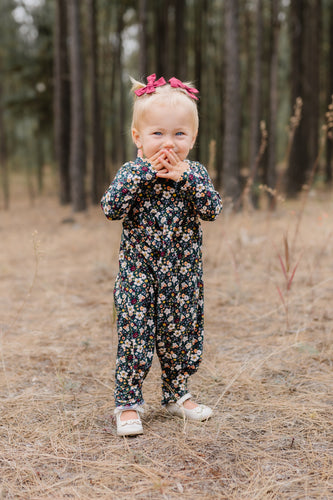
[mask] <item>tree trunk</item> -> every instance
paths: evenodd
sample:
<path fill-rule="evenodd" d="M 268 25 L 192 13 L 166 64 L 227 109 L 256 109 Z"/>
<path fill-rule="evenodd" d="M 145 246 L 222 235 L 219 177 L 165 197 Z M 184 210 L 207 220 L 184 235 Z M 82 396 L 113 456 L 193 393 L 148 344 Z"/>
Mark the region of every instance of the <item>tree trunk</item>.
<path fill-rule="evenodd" d="M 117 38 L 118 42 L 116 58 L 116 75 L 118 86 L 119 97 L 118 116 L 118 120 L 116 124 L 117 130 L 117 164 L 119 165 L 125 162 L 126 156 L 125 126 L 125 100 L 123 78 L 123 39 L 124 19 L 123 21 L 124 13 L 124 8 L 123 4 L 118 6 L 117 29 Z"/>
<path fill-rule="evenodd" d="M 290 7 L 290 22 L 291 56 L 291 102 L 293 106 L 297 97 L 301 97 L 304 104 L 304 99 L 302 83 L 302 46 L 304 42 L 303 12 L 305 0 L 292 0 Z M 303 169 L 306 157 L 305 152 L 305 145 L 300 142 L 303 138 L 301 134 L 301 124 L 295 132 L 294 140 L 292 145 L 287 173 L 287 190 L 290 195 L 296 195 L 300 188 L 304 184 L 305 177 Z"/>
<path fill-rule="evenodd" d="M 110 146 L 111 165 L 110 174 L 110 178 L 113 178 L 119 167 L 118 162 L 118 138 L 117 134 L 118 132 L 117 128 L 118 122 L 117 118 L 118 116 L 118 103 L 119 99 L 117 97 L 117 84 L 119 80 L 118 75 L 119 70 L 118 66 L 117 53 L 119 40 L 115 40 L 117 41 L 111 45 L 111 69 L 110 90 L 111 110 L 109 119 L 110 125 L 110 133 L 111 137 L 109 142 Z M 118 20 L 118 14 L 119 6 L 112 4 L 111 5 L 111 18 Z"/>
<path fill-rule="evenodd" d="M 262 0 L 257 0 L 256 8 L 255 37 L 256 42 L 254 59 L 252 85 L 251 97 L 250 128 L 250 143 L 249 152 L 250 176 L 252 183 L 256 183 L 258 173 L 257 170 L 257 156 L 259 148 L 260 140 L 261 99 L 262 91 L 262 63 L 261 65 L 262 57 L 263 31 Z M 254 193 L 252 193 L 252 200 L 255 206 L 258 204 L 258 196 Z"/>
<path fill-rule="evenodd" d="M 167 79 L 173 75 L 169 75 L 169 36 L 168 38 L 169 30 L 169 14 L 169 4 L 168 0 L 160 0 L 154 2 L 155 24 L 155 37 L 154 41 L 156 50 L 155 51 L 156 70 L 157 78 L 163 76 Z"/>
<path fill-rule="evenodd" d="M 148 75 L 148 36 L 147 13 L 147 0 L 139 0 L 139 12 L 140 30 L 139 34 L 140 40 L 140 55 L 139 53 L 140 59 L 139 63 L 140 73 L 140 78 L 141 80 Z"/>
<path fill-rule="evenodd" d="M 328 103 L 332 103 L 333 87 L 333 1 L 329 5 L 329 11 L 328 13 L 330 21 L 329 22 L 329 55 L 328 72 L 329 70 L 328 81 L 329 88 L 328 91 Z M 333 156 L 333 129 L 331 129 L 326 141 L 326 155 L 325 176 L 325 180 L 328 185 L 332 185 L 332 172 L 333 164 L 332 166 Z"/>
<path fill-rule="evenodd" d="M 42 126 L 39 122 L 35 134 L 36 156 L 37 176 L 37 184 L 38 194 L 41 195 L 43 191 L 44 185 L 44 166 L 45 162 L 44 147 L 43 135 Z"/>
<path fill-rule="evenodd" d="M 113 10 L 116 23 L 115 42 L 113 46 L 111 74 L 111 86 L 110 90 L 111 96 L 111 114 L 110 118 L 111 124 L 111 172 L 112 176 L 119 167 L 125 160 L 126 154 L 125 131 L 125 100 L 123 78 L 123 40 L 122 40 L 124 24 L 123 18 L 124 14 L 124 5 L 120 3 L 116 3 Z"/>
<path fill-rule="evenodd" d="M 198 0 L 195 4 L 194 21 L 195 19 L 194 34 L 194 53 L 195 57 L 194 62 L 194 75 L 195 85 L 199 90 L 201 94 L 201 97 L 204 96 L 204 90 L 202 84 L 202 77 L 205 71 L 205 59 L 203 55 L 205 51 L 205 45 L 206 41 L 205 37 L 206 19 L 206 15 L 208 7 L 207 0 Z M 201 131 L 198 137 L 196 147 L 196 153 L 198 161 L 203 161 L 202 156 L 202 146 L 204 142 L 204 120 L 201 120 L 201 125 L 200 129 Z M 199 101 L 198 106 L 199 115 L 200 117 L 201 105 L 201 101 Z"/>
<path fill-rule="evenodd" d="M 256 42 L 254 59 L 251 98 L 250 127 L 250 145 L 249 152 L 250 174 L 253 178 L 255 175 L 256 161 L 260 140 L 261 96 L 262 92 L 262 88 L 261 84 L 262 80 L 262 52 L 263 34 L 262 11 L 262 0 L 257 0 L 256 11 L 255 34 L 256 34 L 255 38 Z"/>
<path fill-rule="evenodd" d="M 239 177 L 240 167 L 240 124 L 241 118 L 240 95 L 240 73 L 239 50 L 239 33 L 238 10 L 238 0 L 226 0 L 225 5 L 225 43 L 226 65 L 225 102 L 224 154 L 223 163 L 223 178 L 224 192 L 226 196 L 231 198 L 234 204 L 240 196 L 240 181 Z"/>
<path fill-rule="evenodd" d="M 55 141 L 55 152 L 59 170 L 59 196 L 61 204 L 68 204 L 71 200 L 69 163 L 70 147 L 70 89 L 67 44 L 67 25 L 66 4 L 65 0 L 56 0 L 55 27 L 54 54 L 54 119 Z"/>
<path fill-rule="evenodd" d="M 3 88 L 1 78 L 0 80 L 0 164 L 1 184 L 3 195 L 3 206 L 5 210 L 9 210 L 9 182 L 7 156 L 7 150 L 6 135 L 3 114 L 4 116 L 3 103 Z"/>
<path fill-rule="evenodd" d="M 321 0 L 308 0 L 308 8 L 305 27 L 306 31 L 306 44 L 303 57 L 305 72 L 305 78 L 304 89 L 305 103 L 304 124 L 308 132 L 308 159 L 307 174 L 311 171 L 314 167 L 318 153 L 319 147 L 319 106 L 320 86 L 319 82 L 320 68 L 321 26 Z M 308 182 L 308 175 L 305 181 Z M 304 64 L 307 60 L 308 64 Z"/>
<path fill-rule="evenodd" d="M 300 96 L 303 100 L 303 117 L 295 134 L 294 141 L 292 146 L 287 174 L 287 194 L 291 197 L 295 196 L 301 189 L 307 179 L 307 175 L 314 165 L 318 149 L 319 100 L 319 57 L 320 35 L 320 0 L 291 0 L 291 15 L 292 73 L 292 103 Z"/>
<path fill-rule="evenodd" d="M 86 167 L 85 127 L 84 110 L 84 93 L 83 84 L 84 78 L 82 66 L 82 60 L 81 49 L 82 43 L 80 29 L 80 19 L 79 0 L 68 0 L 67 4 L 68 8 L 69 33 L 70 37 L 69 42 L 69 47 L 71 74 L 71 133 L 70 156 L 71 188 L 73 211 L 81 211 L 86 209 L 86 204 L 84 182 Z"/>
<path fill-rule="evenodd" d="M 90 76 L 91 98 L 91 126 L 92 148 L 92 161 L 91 184 L 91 198 L 93 203 L 98 203 L 103 193 L 105 180 L 104 149 L 104 134 L 101 125 L 101 116 L 99 95 L 98 82 L 98 50 L 96 18 L 96 0 L 88 0 L 89 37 L 90 41 Z"/>
<path fill-rule="evenodd" d="M 177 78 L 183 81 L 188 79 L 187 72 L 187 65 L 186 52 L 187 54 L 186 46 L 187 40 L 186 33 L 187 35 L 186 24 L 186 0 L 177 0 L 175 3 L 176 12 L 175 10 L 175 66 L 174 73 Z"/>
<path fill-rule="evenodd" d="M 280 5 L 280 0 L 272 0 L 271 9 L 271 25 L 272 23 L 271 34 L 272 38 L 271 43 L 270 81 L 269 102 L 269 123 L 268 158 L 267 172 L 264 181 L 269 188 L 274 189 L 276 185 L 276 148 L 277 126 L 278 96 L 278 52 L 280 28 L 280 24 L 278 16 Z M 275 206 L 275 199 L 269 194 L 270 206 L 272 210 Z"/>
<path fill-rule="evenodd" d="M 224 16 L 224 5 L 219 5 L 219 29 L 217 30 L 215 46 L 217 47 L 216 67 L 215 69 L 216 73 L 215 82 L 216 88 L 215 92 L 217 96 L 217 100 L 216 129 L 216 186 L 220 189 L 222 185 L 223 165 L 223 148 L 224 126 L 225 121 L 223 105 L 225 92 L 225 59 L 224 42 L 223 44 L 224 36 L 223 22 Z"/>

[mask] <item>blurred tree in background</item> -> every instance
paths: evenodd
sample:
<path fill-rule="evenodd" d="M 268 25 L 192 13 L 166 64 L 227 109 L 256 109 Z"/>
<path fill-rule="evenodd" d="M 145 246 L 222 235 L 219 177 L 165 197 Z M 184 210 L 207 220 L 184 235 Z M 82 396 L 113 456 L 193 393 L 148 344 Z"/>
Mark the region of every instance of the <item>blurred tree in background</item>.
<path fill-rule="evenodd" d="M 0 100 L 1 143 L 5 143 L 5 159 L 1 158 L 1 171 L 6 172 L 2 179 L 3 191 L 7 191 L 5 198 L 5 205 L 9 203 L 9 182 L 11 169 L 19 168 L 25 171 L 30 196 L 34 196 L 35 189 L 41 191 L 43 186 L 43 167 L 48 156 L 45 151 L 50 148 L 53 124 L 52 115 L 52 80 L 53 76 L 52 65 L 53 58 L 52 39 L 52 9 L 34 8 L 34 17 L 18 3 L 12 0 L 3 0 L 0 5 L 0 38 L 1 42 L 0 57 L 1 85 Z M 37 180 L 33 183 L 32 173 Z"/>
<path fill-rule="evenodd" d="M 131 112 L 130 76 L 143 80 L 151 73 L 168 78 L 174 76 L 192 83 L 200 89 L 200 130 L 193 156 L 207 166 L 223 194 L 239 208 L 244 200 L 244 190 L 250 191 L 248 200 L 256 206 L 259 198 L 259 185 L 264 184 L 269 194 L 270 206 L 274 207 L 274 189 L 282 189 L 290 196 L 296 196 L 301 190 L 318 158 L 320 137 L 333 90 L 333 2 L 328 0 L 14 0 L 2 0 L 0 6 L 0 145 L 1 205 L 8 208 L 13 172 L 25 172 L 31 199 L 43 189 L 44 169 L 51 167 L 58 180 L 60 203 L 71 203 L 74 210 L 85 210 L 88 200 L 97 203 L 108 183 L 123 162 L 136 156 L 129 132 Z M 332 139 L 328 133 L 317 171 L 317 181 L 329 184 L 332 180 Z"/>

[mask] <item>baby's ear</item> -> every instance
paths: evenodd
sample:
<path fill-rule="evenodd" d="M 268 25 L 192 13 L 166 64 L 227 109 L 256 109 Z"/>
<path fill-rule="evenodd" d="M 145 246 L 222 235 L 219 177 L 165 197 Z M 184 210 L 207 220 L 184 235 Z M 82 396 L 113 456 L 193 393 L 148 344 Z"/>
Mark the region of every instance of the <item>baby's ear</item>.
<path fill-rule="evenodd" d="M 134 128 L 132 128 L 132 138 L 134 143 L 137 147 L 138 149 L 142 148 L 141 140 L 140 139 L 140 135 L 138 130 Z"/>

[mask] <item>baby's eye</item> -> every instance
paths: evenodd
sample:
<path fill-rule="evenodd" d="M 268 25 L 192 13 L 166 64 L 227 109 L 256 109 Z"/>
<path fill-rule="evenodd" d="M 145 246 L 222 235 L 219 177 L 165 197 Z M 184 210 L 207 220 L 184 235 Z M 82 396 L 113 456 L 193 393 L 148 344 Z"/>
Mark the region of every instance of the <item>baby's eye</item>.
<path fill-rule="evenodd" d="M 184 135 L 184 133 L 180 131 L 176 133 L 176 136 L 180 136 Z"/>
<path fill-rule="evenodd" d="M 160 136 L 163 134 L 160 132 L 156 131 L 152 134 L 155 135 Z"/>

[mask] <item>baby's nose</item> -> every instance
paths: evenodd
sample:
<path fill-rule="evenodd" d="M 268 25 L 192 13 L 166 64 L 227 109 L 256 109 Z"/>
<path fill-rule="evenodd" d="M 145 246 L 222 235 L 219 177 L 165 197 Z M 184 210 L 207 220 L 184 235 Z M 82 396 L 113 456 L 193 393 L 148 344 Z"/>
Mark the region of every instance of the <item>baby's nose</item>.
<path fill-rule="evenodd" d="M 163 145 L 163 147 L 167 149 L 170 149 L 174 148 L 174 143 L 171 137 L 167 137 L 164 142 Z"/>

